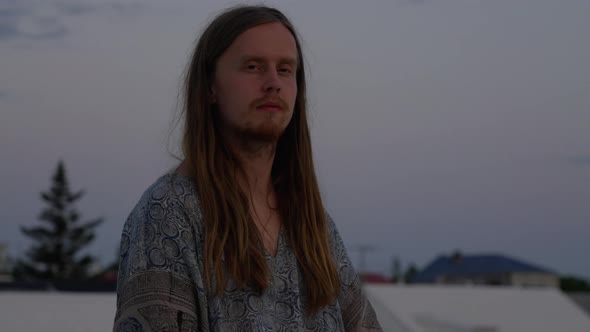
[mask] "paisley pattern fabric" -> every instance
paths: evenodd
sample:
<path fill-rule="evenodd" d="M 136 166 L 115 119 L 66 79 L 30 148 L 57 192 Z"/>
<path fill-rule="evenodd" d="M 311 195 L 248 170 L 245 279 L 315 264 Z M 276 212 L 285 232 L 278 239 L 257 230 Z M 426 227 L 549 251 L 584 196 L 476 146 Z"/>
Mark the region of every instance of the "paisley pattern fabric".
<path fill-rule="evenodd" d="M 266 253 L 266 259 L 272 273 L 270 286 L 260 295 L 250 288 L 236 288 L 230 279 L 221 297 L 209 296 L 204 284 L 203 250 L 204 240 L 202 217 L 194 184 L 190 178 L 171 172 L 161 177 L 147 189 L 125 223 L 121 238 L 120 261 L 117 289 L 117 309 L 113 331 L 317 331 L 381 331 L 374 311 L 364 294 L 358 277 L 353 268 L 341 239 L 332 220 L 328 218 L 330 230 L 330 238 L 341 279 L 341 291 L 338 300 L 311 316 L 305 315 L 305 300 L 303 279 L 294 254 L 281 229 L 276 257 Z"/>

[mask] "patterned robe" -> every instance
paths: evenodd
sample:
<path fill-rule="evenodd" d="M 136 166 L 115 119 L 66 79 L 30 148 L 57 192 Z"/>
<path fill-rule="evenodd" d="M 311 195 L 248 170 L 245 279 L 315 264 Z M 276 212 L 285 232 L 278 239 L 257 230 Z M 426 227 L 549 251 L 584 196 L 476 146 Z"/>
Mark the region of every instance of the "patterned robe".
<path fill-rule="evenodd" d="M 202 218 L 195 186 L 190 178 L 171 172 L 161 177 L 147 189 L 125 223 L 121 240 L 117 295 L 117 309 L 113 331 L 351 331 L 381 331 L 374 310 L 364 294 L 358 277 L 353 268 L 343 243 L 332 220 L 328 217 L 331 244 L 341 283 L 340 295 L 335 303 L 327 306 L 311 317 L 305 315 L 303 278 L 294 253 L 281 229 L 276 256 L 266 255 L 271 274 L 270 286 L 260 295 L 250 288 L 236 288 L 230 279 L 221 297 L 209 296 L 204 283 L 204 238 Z"/>

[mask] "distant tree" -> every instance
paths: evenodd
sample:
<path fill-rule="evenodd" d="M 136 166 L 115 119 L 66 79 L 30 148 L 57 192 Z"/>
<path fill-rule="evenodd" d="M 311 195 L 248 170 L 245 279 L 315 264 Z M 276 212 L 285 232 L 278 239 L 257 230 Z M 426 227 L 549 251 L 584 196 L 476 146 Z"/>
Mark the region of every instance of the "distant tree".
<path fill-rule="evenodd" d="M 394 256 L 392 262 L 392 276 L 391 278 L 392 282 L 396 282 L 396 283 L 400 282 L 402 275 L 401 268 L 401 264 L 400 259 L 396 256 Z"/>
<path fill-rule="evenodd" d="M 411 263 L 410 263 L 404 274 L 404 279 L 405 283 L 411 283 L 414 276 L 418 273 L 418 269 L 415 264 Z"/>
<path fill-rule="evenodd" d="M 72 192 L 69 187 L 63 162 L 60 161 L 52 179 L 52 184 L 49 191 L 41 193 L 41 198 L 47 205 L 40 214 L 39 219 L 42 225 L 31 227 L 21 227 L 22 233 L 33 240 L 33 244 L 26 253 L 27 259 L 19 261 L 15 267 L 14 276 L 18 278 L 37 279 L 60 279 L 83 278 L 88 277 L 88 268 L 96 259 L 90 255 L 81 256 L 81 250 L 91 243 L 95 237 L 95 228 L 104 220 L 96 219 L 81 224 L 80 215 L 74 205 L 83 195 L 83 191 Z"/>
<path fill-rule="evenodd" d="M 590 292 L 590 281 L 571 276 L 560 277 L 560 289 L 564 292 Z"/>

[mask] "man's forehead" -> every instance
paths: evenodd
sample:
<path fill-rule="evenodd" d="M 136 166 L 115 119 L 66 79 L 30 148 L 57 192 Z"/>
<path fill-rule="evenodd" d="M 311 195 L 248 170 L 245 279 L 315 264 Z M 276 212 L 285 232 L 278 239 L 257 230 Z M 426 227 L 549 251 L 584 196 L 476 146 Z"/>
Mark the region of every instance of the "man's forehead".
<path fill-rule="evenodd" d="M 237 37 L 229 48 L 228 51 L 241 60 L 247 57 L 254 57 L 264 59 L 270 59 L 297 60 L 297 48 L 295 39 L 289 30 L 282 23 L 270 23 L 261 25 L 248 29 Z"/>

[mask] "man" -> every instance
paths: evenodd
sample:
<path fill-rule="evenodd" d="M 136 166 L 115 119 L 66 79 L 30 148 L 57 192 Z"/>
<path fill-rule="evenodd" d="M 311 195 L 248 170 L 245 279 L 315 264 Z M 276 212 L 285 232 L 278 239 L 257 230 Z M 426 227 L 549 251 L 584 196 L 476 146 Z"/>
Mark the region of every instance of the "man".
<path fill-rule="evenodd" d="M 365 296 L 334 223 L 325 212 L 315 176 L 306 114 L 305 75 L 301 49 L 293 26 L 279 10 L 262 6 L 234 7 L 218 16 L 204 31 L 195 49 L 185 82 L 185 128 L 183 140 L 184 159 L 177 169 L 159 178 L 144 194 L 128 218 L 122 233 L 115 331 L 381 331 L 374 312 Z"/>

